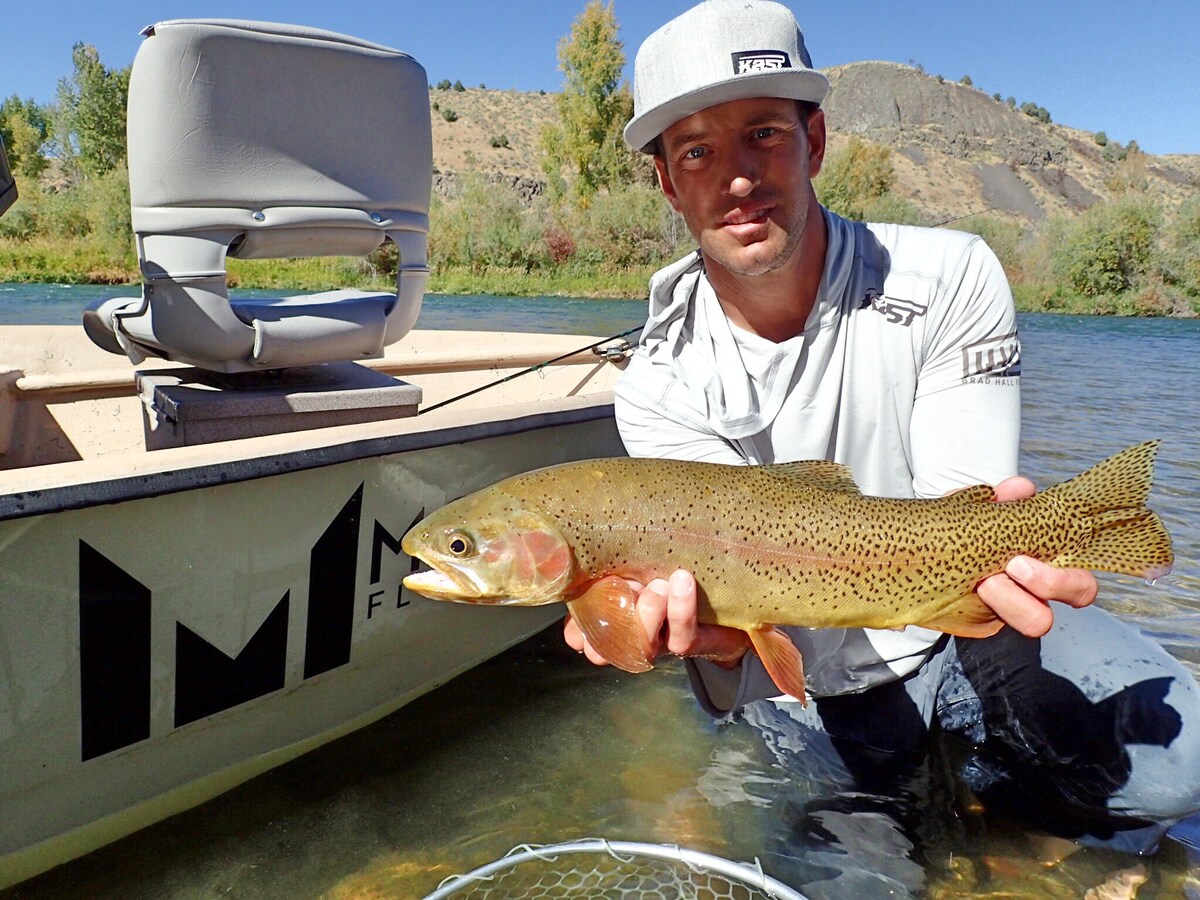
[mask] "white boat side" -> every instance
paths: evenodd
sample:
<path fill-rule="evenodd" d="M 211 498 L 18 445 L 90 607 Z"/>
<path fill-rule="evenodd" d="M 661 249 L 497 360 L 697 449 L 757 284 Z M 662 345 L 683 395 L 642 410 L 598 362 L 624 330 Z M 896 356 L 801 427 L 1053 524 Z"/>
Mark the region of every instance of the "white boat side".
<path fill-rule="evenodd" d="M 549 624 L 562 609 L 493 609 L 438 603 L 407 593 L 399 584 L 413 564 L 399 549 L 399 538 L 424 511 L 513 473 L 573 459 L 621 454 L 609 393 L 621 366 L 585 351 L 427 414 L 148 452 L 144 449 L 142 411 L 130 364 L 91 345 L 77 327 L 0 327 L 0 586 L 0 802 L 7 813 L 0 825 L 0 886 L 11 885 L 203 801 L 311 749 L 377 719 Z M 368 365 L 421 386 L 427 407 L 596 341 L 572 336 L 416 331 Z"/>

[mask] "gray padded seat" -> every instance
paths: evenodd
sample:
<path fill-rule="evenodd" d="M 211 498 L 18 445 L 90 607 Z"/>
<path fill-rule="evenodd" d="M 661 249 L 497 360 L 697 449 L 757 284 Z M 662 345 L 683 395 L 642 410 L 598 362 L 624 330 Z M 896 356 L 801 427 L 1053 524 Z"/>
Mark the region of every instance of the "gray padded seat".
<path fill-rule="evenodd" d="M 84 313 L 84 328 L 97 345 L 138 362 L 155 355 L 224 373 L 378 357 L 414 326 L 427 281 L 427 244 L 432 158 L 427 76 L 422 66 L 402 52 L 339 34 L 295 26 L 231 20 L 165 21 L 147 28 L 132 69 L 128 113 L 128 148 L 132 218 L 143 281 L 142 296 L 99 301 Z M 367 256 L 389 238 L 398 246 L 399 266 L 396 293 L 336 290 L 308 296 L 230 300 L 226 280 L 226 256 L 250 259 L 336 255 Z"/>

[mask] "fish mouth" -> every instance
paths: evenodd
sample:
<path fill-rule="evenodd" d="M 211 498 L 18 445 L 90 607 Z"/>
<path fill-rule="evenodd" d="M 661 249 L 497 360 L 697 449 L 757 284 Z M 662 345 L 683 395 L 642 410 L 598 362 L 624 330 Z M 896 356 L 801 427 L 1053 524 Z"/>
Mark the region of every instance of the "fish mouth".
<path fill-rule="evenodd" d="M 433 568 L 412 573 L 404 577 L 402 583 L 405 588 L 435 600 L 459 602 L 487 602 L 488 596 L 483 587 L 475 582 L 467 573 L 450 568 Z"/>

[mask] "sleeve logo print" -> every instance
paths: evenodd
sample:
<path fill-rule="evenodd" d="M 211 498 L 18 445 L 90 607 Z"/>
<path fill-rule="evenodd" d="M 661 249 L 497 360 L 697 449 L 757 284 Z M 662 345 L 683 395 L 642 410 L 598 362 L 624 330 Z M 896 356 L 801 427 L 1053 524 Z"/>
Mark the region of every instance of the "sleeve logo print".
<path fill-rule="evenodd" d="M 963 379 L 965 383 L 982 383 L 1015 384 L 1021 370 L 1020 355 L 1020 345 L 1018 335 L 1016 331 L 970 344 L 963 348 Z"/>

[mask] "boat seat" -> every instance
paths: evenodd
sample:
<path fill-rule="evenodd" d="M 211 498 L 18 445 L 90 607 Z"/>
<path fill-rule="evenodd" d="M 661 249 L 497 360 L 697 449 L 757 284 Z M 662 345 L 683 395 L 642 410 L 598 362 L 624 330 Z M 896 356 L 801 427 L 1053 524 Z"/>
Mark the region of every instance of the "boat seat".
<path fill-rule="evenodd" d="M 428 218 L 432 175 L 432 144 L 426 72 L 418 62 L 399 51 L 335 33 L 280 24 L 208 19 L 165 21 L 146 28 L 129 77 L 128 156 L 132 221 L 143 284 L 141 296 L 101 300 L 84 311 L 84 327 L 95 344 L 139 363 L 153 355 L 215 372 L 239 372 L 373 358 L 413 328 L 427 281 Z M 226 267 L 228 257 L 251 259 L 321 256 L 367 256 L 389 239 L 396 245 L 399 259 L 394 293 L 341 289 L 311 295 L 230 299 Z"/>

